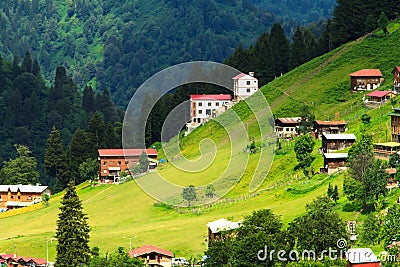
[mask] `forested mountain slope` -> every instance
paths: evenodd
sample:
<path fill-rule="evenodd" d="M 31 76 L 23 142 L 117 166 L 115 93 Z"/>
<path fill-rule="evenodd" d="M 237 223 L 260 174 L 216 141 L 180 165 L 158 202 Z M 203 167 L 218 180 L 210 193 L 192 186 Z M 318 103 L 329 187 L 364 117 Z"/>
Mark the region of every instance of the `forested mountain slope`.
<path fill-rule="evenodd" d="M 320 5 L 305 0 L 297 1 L 298 7 L 288 6 L 285 1 L 268 1 L 228 0 L 176 0 L 116 1 L 96 0 L 92 1 L 80 0 L 19 0 L 15 1 L 0 1 L 0 53 L 11 61 L 13 54 L 22 58 L 26 51 L 30 51 L 34 59 L 38 59 L 46 79 L 51 82 L 56 66 L 64 65 L 80 89 L 89 82 L 98 90 L 109 89 L 112 96 L 119 104 L 125 104 L 130 98 L 132 90 L 153 74 L 165 67 L 182 62 L 194 60 L 209 60 L 221 62 L 233 53 L 234 49 L 241 43 L 245 46 L 251 45 L 262 32 L 269 29 L 275 21 L 280 22 L 287 33 L 292 32 L 299 23 L 304 23 L 327 18 L 335 1 L 329 0 Z M 314 14 L 305 18 L 304 12 Z M 291 9 L 290 20 L 286 12 Z"/>

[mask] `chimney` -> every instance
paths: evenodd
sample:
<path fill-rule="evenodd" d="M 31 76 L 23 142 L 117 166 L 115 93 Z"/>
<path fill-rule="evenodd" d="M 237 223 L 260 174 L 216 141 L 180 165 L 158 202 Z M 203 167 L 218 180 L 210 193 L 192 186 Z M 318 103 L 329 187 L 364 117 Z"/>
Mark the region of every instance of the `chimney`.
<path fill-rule="evenodd" d="M 249 76 L 254 77 L 254 72 L 249 72 Z"/>

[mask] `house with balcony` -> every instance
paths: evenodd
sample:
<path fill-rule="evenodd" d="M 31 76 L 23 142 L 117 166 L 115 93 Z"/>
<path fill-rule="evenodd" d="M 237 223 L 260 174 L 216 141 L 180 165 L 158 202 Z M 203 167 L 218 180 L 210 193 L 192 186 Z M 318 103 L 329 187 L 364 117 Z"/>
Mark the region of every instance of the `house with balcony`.
<path fill-rule="evenodd" d="M 233 83 L 234 95 L 235 101 L 239 101 L 244 99 L 250 96 L 259 90 L 258 85 L 258 79 L 254 77 L 254 72 L 249 72 L 249 74 L 247 74 L 241 73 L 232 78 L 233 79 Z"/>
<path fill-rule="evenodd" d="M 346 131 L 347 129 L 347 122 L 342 120 L 343 121 L 333 121 L 315 120 L 313 123 L 314 136 L 317 140 L 318 139 L 324 134 L 340 134 Z"/>
<path fill-rule="evenodd" d="M 38 203 L 42 202 L 42 195 L 45 194 L 51 195 L 51 192 L 48 186 L 34 185 L 0 185 L 0 211 L 4 211 L 17 208 L 26 207 Z"/>
<path fill-rule="evenodd" d="M 392 111 L 393 112 L 388 115 L 391 117 L 391 138 L 393 142 L 400 142 L 400 107 L 396 107 L 398 108 L 393 108 Z"/>
<path fill-rule="evenodd" d="M 347 163 L 348 153 L 324 153 L 324 167 L 320 170 L 323 172 L 330 174 L 337 172 L 341 170 L 347 170 Z"/>
<path fill-rule="evenodd" d="M 350 78 L 350 86 L 351 90 L 356 91 L 368 91 L 377 89 L 383 82 L 384 81 L 383 76 L 380 70 L 378 69 L 363 69 L 349 74 Z"/>
<path fill-rule="evenodd" d="M 296 136 L 298 132 L 299 123 L 301 119 L 301 117 L 292 117 L 288 118 L 277 118 L 275 121 L 275 131 L 278 138 L 289 138 L 293 136 Z"/>
<path fill-rule="evenodd" d="M 390 91 L 381 91 L 377 90 L 370 93 L 366 94 L 366 98 L 364 101 L 366 105 L 371 106 L 378 106 L 383 104 L 390 100 L 392 98 L 396 96 L 394 92 Z"/>
<path fill-rule="evenodd" d="M 140 156 L 144 153 L 146 154 L 149 160 L 149 169 L 154 169 L 157 165 L 157 157 L 158 155 L 156 149 L 151 149 L 98 149 L 98 178 L 101 183 L 119 183 L 122 172 L 127 172 L 129 175 L 130 173 L 129 169 L 135 167 L 139 162 Z"/>
<path fill-rule="evenodd" d="M 209 120 L 214 118 L 224 112 L 232 106 L 232 98 L 230 94 L 205 94 L 201 95 L 195 94 L 197 95 L 190 95 L 190 105 L 191 109 L 190 114 L 191 115 L 190 122 L 186 123 L 187 134 L 191 132 L 196 128 Z"/>
<path fill-rule="evenodd" d="M 374 154 L 375 158 L 386 160 L 389 160 L 389 157 L 393 154 L 400 152 L 400 143 L 396 142 L 385 142 L 383 143 L 375 143 L 373 144 L 374 148 Z"/>
<path fill-rule="evenodd" d="M 353 134 L 323 134 L 322 137 L 322 149 L 323 153 L 329 153 L 334 152 L 338 150 L 342 150 L 348 148 L 353 145 L 356 140 L 356 136 Z"/>
<path fill-rule="evenodd" d="M 174 255 L 171 251 L 151 245 L 147 244 L 149 245 L 142 246 L 129 251 L 129 255 L 131 258 L 136 257 L 140 258 L 140 259 L 144 260 L 145 266 L 154 266 L 170 267 L 172 264 L 172 259 Z"/>

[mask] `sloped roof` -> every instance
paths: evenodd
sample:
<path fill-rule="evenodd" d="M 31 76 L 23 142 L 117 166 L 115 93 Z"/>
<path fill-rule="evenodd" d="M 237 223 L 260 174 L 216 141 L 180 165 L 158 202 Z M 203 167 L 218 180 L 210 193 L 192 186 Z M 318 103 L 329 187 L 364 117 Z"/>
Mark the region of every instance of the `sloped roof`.
<path fill-rule="evenodd" d="M 378 90 L 374 91 L 366 95 L 366 96 L 375 97 L 383 97 L 393 92 L 391 91 L 381 91 Z"/>
<path fill-rule="evenodd" d="M 197 95 L 190 95 L 191 99 L 194 100 L 231 100 L 231 95 L 227 94 L 205 94 L 199 95 L 195 94 Z"/>
<path fill-rule="evenodd" d="M 324 153 L 324 157 L 328 159 L 343 158 L 348 158 L 348 153 Z"/>
<path fill-rule="evenodd" d="M 276 119 L 283 123 L 293 124 L 297 123 L 298 124 L 301 119 L 301 117 L 293 117 L 289 118 L 278 118 Z"/>
<path fill-rule="evenodd" d="M 171 251 L 164 249 L 151 245 L 148 244 L 148 245 L 143 246 L 130 251 L 129 252 L 130 257 L 135 257 L 140 256 L 154 252 L 160 254 L 165 255 L 170 257 L 174 257 L 174 255 Z"/>
<path fill-rule="evenodd" d="M 392 73 L 394 73 L 397 69 L 397 72 L 400 72 L 400 66 L 396 66 L 393 70 Z"/>
<path fill-rule="evenodd" d="M 256 80 L 256 78 L 247 74 L 241 73 L 237 75 L 232 78 L 234 80 L 236 80 L 244 78 L 249 79 Z"/>
<path fill-rule="evenodd" d="M 324 137 L 328 140 L 356 140 L 356 136 L 353 134 L 323 134 L 323 138 Z"/>
<path fill-rule="evenodd" d="M 372 251 L 370 248 L 355 248 L 351 249 L 348 249 L 346 253 L 346 257 L 349 262 L 352 263 L 361 263 L 376 262 L 380 262 L 380 261 Z"/>
<path fill-rule="evenodd" d="M 47 188 L 48 190 L 48 186 L 43 186 L 25 185 L 0 185 L 0 192 L 8 192 L 9 189 L 12 192 L 17 192 L 18 190 L 22 193 L 43 193 Z"/>
<path fill-rule="evenodd" d="M 383 143 L 375 143 L 372 145 L 377 146 L 392 147 L 399 147 L 400 145 L 400 143 L 396 142 L 385 142 Z"/>
<path fill-rule="evenodd" d="M 239 222 L 233 222 L 222 218 L 215 221 L 211 222 L 210 221 L 207 225 L 209 229 L 210 229 L 212 233 L 218 233 L 221 231 L 223 231 L 235 229 L 239 227 Z"/>
<path fill-rule="evenodd" d="M 315 120 L 314 122 L 319 125 L 330 126 L 347 125 L 347 122 L 342 120 L 343 121 L 327 121 L 319 120 Z"/>
<path fill-rule="evenodd" d="M 145 151 L 147 155 L 153 155 L 157 156 L 157 150 L 152 148 L 153 149 L 98 149 L 98 153 L 100 157 L 109 156 L 122 156 L 120 157 L 129 156 L 139 156 Z"/>
<path fill-rule="evenodd" d="M 382 77 L 382 74 L 380 70 L 378 69 L 364 69 L 357 71 L 350 74 L 349 75 L 349 76 L 354 77 Z"/>

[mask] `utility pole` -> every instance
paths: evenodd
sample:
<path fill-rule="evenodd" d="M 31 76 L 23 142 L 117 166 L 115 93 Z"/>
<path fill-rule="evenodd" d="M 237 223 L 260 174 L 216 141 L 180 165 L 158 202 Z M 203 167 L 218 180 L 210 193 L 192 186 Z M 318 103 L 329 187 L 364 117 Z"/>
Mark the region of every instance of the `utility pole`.
<path fill-rule="evenodd" d="M 132 249 L 132 239 L 137 238 L 137 236 L 133 236 L 135 237 L 122 237 L 130 240 L 130 247 L 129 251 L 133 250 Z"/>
<path fill-rule="evenodd" d="M 49 258 L 48 245 L 49 240 L 52 244 L 53 238 L 46 240 L 46 267 L 50 266 L 49 265 Z"/>

